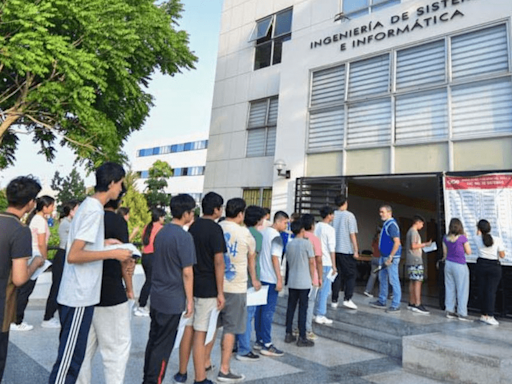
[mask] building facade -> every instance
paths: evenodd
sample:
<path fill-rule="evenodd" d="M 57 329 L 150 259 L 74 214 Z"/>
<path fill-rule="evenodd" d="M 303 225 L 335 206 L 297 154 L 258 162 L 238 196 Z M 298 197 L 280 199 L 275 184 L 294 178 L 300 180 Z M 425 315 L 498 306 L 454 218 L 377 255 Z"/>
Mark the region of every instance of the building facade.
<path fill-rule="evenodd" d="M 137 181 L 137 186 L 139 191 L 143 192 L 146 186 L 145 181 L 148 177 L 148 172 L 154 162 L 158 160 L 167 162 L 173 170 L 173 175 L 168 181 L 168 186 L 165 191 L 173 196 L 182 193 L 187 193 L 193 196 L 196 201 L 200 202 L 202 196 L 207 153 L 208 143 L 208 134 L 204 132 L 171 138 L 142 143 L 137 146 L 133 170 L 138 173 L 140 177 Z"/>

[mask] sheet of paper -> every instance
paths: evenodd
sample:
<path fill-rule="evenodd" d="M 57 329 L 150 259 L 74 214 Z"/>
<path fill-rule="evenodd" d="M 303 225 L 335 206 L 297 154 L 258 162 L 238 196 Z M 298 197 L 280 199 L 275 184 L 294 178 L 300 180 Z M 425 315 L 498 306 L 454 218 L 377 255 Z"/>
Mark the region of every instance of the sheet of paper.
<path fill-rule="evenodd" d="M 181 316 L 174 345 L 172 349 L 176 349 L 179 348 L 184 332 L 186 325 L 190 319 L 191 318 L 185 318 L 184 316 L 186 312 L 183 312 Z"/>
<path fill-rule="evenodd" d="M 326 277 L 330 282 L 334 282 L 335 278 L 337 277 L 338 273 L 333 273 L 333 269 L 331 267 L 331 269 L 327 275 Z"/>
<path fill-rule="evenodd" d="M 427 253 L 437 251 L 437 244 L 435 242 L 431 242 L 433 243 L 429 246 L 425 246 L 423 249 L 424 252 Z"/>
<path fill-rule="evenodd" d="M 134 245 L 130 243 L 123 243 L 125 244 L 120 244 L 108 245 L 104 247 L 104 250 L 124 249 L 127 249 L 133 252 L 131 253 L 136 256 L 141 257 L 141 253 L 140 252 L 135 245 Z"/>
<path fill-rule="evenodd" d="M 256 291 L 253 287 L 249 288 L 247 292 L 247 306 L 256 306 L 265 305 L 267 304 L 268 290 L 268 286 L 262 286 L 260 290 Z"/>
<path fill-rule="evenodd" d="M 30 278 L 30 279 L 34 281 L 35 280 L 53 264 L 50 261 L 46 260 L 45 260 L 44 264 L 36 270 Z"/>
<path fill-rule="evenodd" d="M 217 326 L 217 322 L 220 311 L 216 308 L 212 310 L 211 314 L 207 333 L 205 341 L 205 345 L 209 344 L 213 339 L 214 338 Z"/>

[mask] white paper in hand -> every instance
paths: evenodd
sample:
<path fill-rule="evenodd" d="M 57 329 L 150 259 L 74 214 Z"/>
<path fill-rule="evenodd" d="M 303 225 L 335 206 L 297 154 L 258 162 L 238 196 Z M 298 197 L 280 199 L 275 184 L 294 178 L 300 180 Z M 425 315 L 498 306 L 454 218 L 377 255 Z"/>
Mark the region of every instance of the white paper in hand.
<path fill-rule="evenodd" d="M 211 313 L 210 318 L 208 329 L 205 341 L 205 345 L 209 344 L 213 339 L 214 338 L 217 327 L 217 322 L 220 311 L 216 308 L 214 308 Z"/>
<path fill-rule="evenodd" d="M 45 260 L 43 265 L 37 269 L 36 270 L 32 275 L 30 278 L 33 282 L 35 280 L 53 264 L 50 261 L 46 260 Z"/>
<path fill-rule="evenodd" d="M 133 255 L 140 257 L 141 257 L 141 254 L 139 250 L 133 244 L 129 243 L 124 243 L 122 244 L 118 244 L 108 245 L 104 247 L 104 251 L 105 250 L 126 249 L 131 251 Z"/>
<path fill-rule="evenodd" d="M 433 243 L 429 246 L 425 246 L 423 249 L 424 252 L 427 253 L 437 251 L 437 244 L 435 242 L 431 242 Z"/>
<path fill-rule="evenodd" d="M 187 322 L 191 319 L 189 318 L 185 318 L 184 316 L 186 313 L 186 311 L 182 313 L 179 324 L 175 341 L 173 348 L 173 350 L 179 348 L 184 332 Z"/>
<path fill-rule="evenodd" d="M 260 290 L 256 291 L 253 287 L 249 288 L 247 292 L 247 306 L 256 306 L 265 305 L 267 304 L 268 290 L 268 286 L 262 286 Z"/>
<path fill-rule="evenodd" d="M 338 273 L 333 273 L 333 270 L 332 267 L 326 277 L 331 283 L 334 282 L 335 279 L 338 275 Z"/>

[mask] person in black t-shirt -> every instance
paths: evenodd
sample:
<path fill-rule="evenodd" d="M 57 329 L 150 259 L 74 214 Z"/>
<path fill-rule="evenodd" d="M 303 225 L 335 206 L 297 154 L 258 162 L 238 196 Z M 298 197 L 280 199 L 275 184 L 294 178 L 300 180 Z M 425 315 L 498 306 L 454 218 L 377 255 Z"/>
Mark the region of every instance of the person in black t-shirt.
<path fill-rule="evenodd" d="M 44 262 L 42 257 L 37 256 L 32 259 L 30 264 L 27 263 L 32 255 L 31 238 L 31 232 L 27 227 L 20 223 L 20 218 L 33 209 L 35 205 L 35 199 L 41 188 L 40 184 L 31 177 L 18 177 L 10 182 L 6 189 L 6 194 L 8 205 L 6 212 L 0 214 L 0 323 L 2 327 L 0 334 L 0 383 L 3 377 L 7 356 L 10 323 L 14 321 L 16 314 L 16 288 L 26 283 L 30 277 Z"/>
<path fill-rule="evenodd" d="M 189 230 L 194 240 L 197 258 L 197 263 L 194 267 L 194 317 L 187 325 L 180 346 L 180 353 L 179 370 L 174 377 L 175 382 L 186 382 L 187 378 L 186 372 L 191 350 L 193 345 L 193 355 L 195 375 L 195 383 L 212 383 L 206 377 L 206 371 L 211 368 L 210 356 L 214 341 L 205 346 L 205 342 L 211 311 L 216 308 L 220 311 L 224 307 L 225 301 L 223 289 L 224 274 L 225 270 L 224 255 L 227 250 L 222 228 L 214 221 L 222 217 L 223 207 L 223 198 L 215 192 L 210 192 L 204 196 L 202 202 L 203 216 L 194 221 Z"/>
<path fill-rule="evenodd" d="M 77 380 L 78 384 L 91 384 L 91 365 L 95 352 L 99 347 L 102 357 L 105 375 L 105 382 L 111 384 L 122 384 L 124 380 L 126 365 L 128 361 L 131 346 L 130 311 L 128 299 L 134 299 L 132 280 L 132 276 L 135 263 L 133 259 L 123 262 L 112 259 L 103 260 L 103 271 L 100 303 L 95 307 L 91 326 L 88 337 L 87 346 L 83 363 Z M 123 243 L 129 243 L 128 227 L 126 220 L 120 215 L 115 212 L 119 205 L 122 195 L 116 200 L 110 200 L 105 206 L 104 222 L 105 226 L 105 239 L 116 239 Z"/>

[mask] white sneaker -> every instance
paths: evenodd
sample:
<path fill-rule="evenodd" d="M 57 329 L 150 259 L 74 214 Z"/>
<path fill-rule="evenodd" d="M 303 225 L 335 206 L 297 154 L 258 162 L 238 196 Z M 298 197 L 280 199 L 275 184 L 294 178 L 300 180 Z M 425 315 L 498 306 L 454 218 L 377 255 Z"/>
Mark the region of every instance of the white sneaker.
<path fill-rule="evenodd" d="M 138 317 L 149 317 L 149 311 L 144 307 L 136 307 L 134 311 L 134 315 Z"/>
<path fill-rule="evenodd" d="M 46 328 L 59 328 L 61 327 L 60 322 L 57 318 L 52 318 L 49 320 L 45 320 L 41 323 L 41 327 Z"/>
<path fill-rule="evenodd" d="M 338 302 L 332 302 L 331 305 L 332 308 L 338 308 Z"/>
<path fill-rule="evenodd" d="M 499 325 L 499 322 L 492 316 L 481 316 L 481 321 L 489 325 L 495 326 Z"/>
<path fill-rule="evenodd" d="M 373 298 L 374 297 L 373 294 L 370 293 L 366 291 L 364 291 L 364 295 L 370 298 Z"/>
<path fill-rule="evenodd" d="M 29 331 L 33 329 L 33 326 L 28 324 L 24 322 L 22 322 L 22 323 L 18 325 L 14 323 L 11 323 L 10 326 L 10 331 Z"/>
<path fill-rule="evenodd" d="M 347 300 L 343 302 L 343 306 L 349 308 L 349 309 L 353 309 L 356 310 L 358 308 L 356 304 L 351 300 Z"/>
<path fill-rule="evenodd" d="M 318 324 L 322 324 L 329 325 L 333 323 L 333 320 L 329 319 L 324 316 L 316 316 L 315 321 Z"/>

